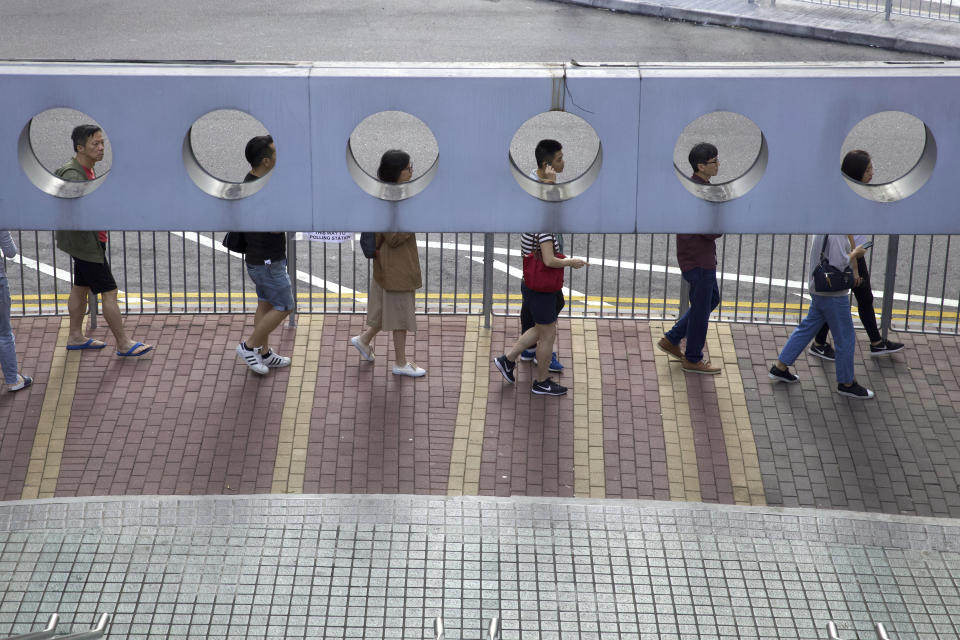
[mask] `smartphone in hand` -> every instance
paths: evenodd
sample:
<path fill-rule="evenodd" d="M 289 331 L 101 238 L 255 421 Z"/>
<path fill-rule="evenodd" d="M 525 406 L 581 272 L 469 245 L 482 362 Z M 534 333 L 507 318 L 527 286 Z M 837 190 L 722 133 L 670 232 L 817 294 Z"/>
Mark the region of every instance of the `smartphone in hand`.
<path fill-rule="evenodd" d="M 872 240 L 868 240 L 868 241 L 862 244 L 862 248 L 866 250 L 867 249 L 871 248 L 874 244 Z"/>

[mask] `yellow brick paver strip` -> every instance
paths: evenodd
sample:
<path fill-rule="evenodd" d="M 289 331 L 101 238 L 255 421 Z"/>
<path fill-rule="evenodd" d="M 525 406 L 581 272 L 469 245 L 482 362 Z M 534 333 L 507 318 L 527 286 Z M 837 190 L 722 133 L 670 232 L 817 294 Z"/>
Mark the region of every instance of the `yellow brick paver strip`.
<path fill-rule="evenodd" d="M 323 315 L 298 315 L 298 324 L 281 421 L 272 486 L 272 493 L 303 493 L 304 481 L 309 432 L 316 389 L 323 322 Z"/>
<path fill-rule="evenodd" d="M 573 382 L 569 392 L 573 396 L 574 448 L 574 490 L 576 497 L 606 497 L 603 440 L 603 414 L 602 377 L 596 319 L 571 319 L 570 323 L 571 331 L 573 371 Z"/>
<path fill-rule="evenodd" d="M 737 505 L 766 505 L 765 497 L 756 445 L 747 407 L 742 380 L 738 365 L 736 352 L 729 324 L 710 323 L 707 342 L 711 360 L 722 365 L 722 373 L 714 378 L 734 497 Z"/>
<path fill-rule="evenodd" d="M 469 316 L 466 323 L 461 372 L 461 385 L 448 480 L 448 495 L 478 495 L 482 449 L 487 407 L 490 369 L 490 352 L 491 330 L 481 327 L 480 316 Z"/>
<path fill-rule="evenodd" d="M 66 351 L 69 332 L 69 317 L 63 317 L 61 321 L 43 402 L 22 493 L 22 499 L 48 498 L 54 497 L 59 475 L 62 456 L 73 403 L 82 351 Z"/>
<path fill-rule="evenodd" d="M 662 322 L 651 322 L 649 326 L 654 349 L 666 453 L 671 500 L 684 501 L 701 501 L 701 496 L 693 430 L 689 406 L 685 376 L 680 364 L 657 348 L 656 344 L 666 331 Z"/>

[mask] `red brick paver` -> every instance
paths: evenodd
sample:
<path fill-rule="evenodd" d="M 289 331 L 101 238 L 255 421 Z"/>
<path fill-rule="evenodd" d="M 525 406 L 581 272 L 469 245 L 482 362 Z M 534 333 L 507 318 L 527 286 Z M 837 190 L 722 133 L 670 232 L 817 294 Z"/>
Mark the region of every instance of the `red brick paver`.
<path fill-rule="evenodd" d="M 0 500 L 15 500 L 21 497 L 48 381 L 54 351 L 61 322 L 57 317 L 13 318 L 12 323 L 20 371 L 34 379 L 33 387 L 14 393 L 0 390 L 0 425 L 4 425 L 0 434 Z"/>
<path fill-rule="evenodd" d="M 82 354 L 56 489 L 57 495 L 126 494 L 254 493 L 270 491 L 290 371 L 277 369 L 264 378 L 251 373 L 235 358 L 234 345 L 250 330 L 251 316 L 126 316 L 130 333 L 158 346 L 153 355 L 121 360 L 110 349 Z M 860 402 L 836 395 L 833 365 L 803 355 L 798 362 L 799 385 L 771 385 L 765 373 L 791 328 L 756 325 L 730 325 L 768 504 L 960 517 L 960 371 L 951 364 L 960 361 L 960 337 L 900 334 L 908 349 L 887 359 L 871 359 L 861 334 L 856 361 L 858 380 L 877 391 L 877 400 Z M 423 379 L 398 378 L 389 373 L 392 345 L 388 335 L 378 337 L 375 365 L 363 363 L 347 341 L 363 328 L 362 316 L 322 316 L 319 361 L 305 452 L 305 492 L 446 493 L 459 403 L 466 318 L 455 316 L 420 317 L 421 330 L 409 339 L 408 350 L 430 373 Z M 596 320 L 602 393 L 604 479 L 607 497 L 667 499 L 670 494 L 661 405 L 653 342 L 646 322 Z M 530 364 L 519 364 L 517 385 L 507 385 L 491 366 L 486 406 L 480 459 L 480 494 L 571 496 L 574 490 L 573 398 L 544 398 L 530 395 Z M 0 394 L 0 484 L 4 499 L 17 499 L 21 493 L 43 403 L 60 317 L 14 319 L 22 368 L 36 378 L 34 388 L 18 395 Z M 687 375 L 685 379 L 701 494 L 704 501 L 732 501 L 731 481 L 715 383 L 710 377 Z M 574 372 L 570 328 L 562 319 L 557 349 L 569 367 L 559 379 L 572 388 L 585 389 L 584 368 Z M 516 318 L 494 318 L 489 351 L 477 359 L 486 363 L 517 337 Z M 298 330 L 283 327 L 275 335 L 274 347 L 291 354 Z M 102 325 L 93 335 L 111 341 Z"/>

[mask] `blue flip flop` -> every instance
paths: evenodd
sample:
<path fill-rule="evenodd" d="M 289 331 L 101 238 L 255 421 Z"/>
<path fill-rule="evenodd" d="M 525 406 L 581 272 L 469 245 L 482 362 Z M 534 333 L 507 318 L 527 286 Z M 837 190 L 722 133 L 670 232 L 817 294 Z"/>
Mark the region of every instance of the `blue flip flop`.
<path fill-rule="evenodd" d="M 92 338 L 88 338 L 86 342 L 82 344 L 72 345 L 67 345 L 66 348 L 68 350 L 77 350 L 98 349 L 102 349 L 106 347 L 106 343 L 98 345 L 93 344 L 96 340 Z"/>
<path fill-rule="evenodd" d="M 137 357 L 143 355 L 147 353 L 154 348 L 151 346 L 137 353 L 134 353 L 135 350 L 140 347 L 145 346 L 143 342 L 137 342 L 126 352 L 117 352 L 117 356 L 124 357 Z"/>

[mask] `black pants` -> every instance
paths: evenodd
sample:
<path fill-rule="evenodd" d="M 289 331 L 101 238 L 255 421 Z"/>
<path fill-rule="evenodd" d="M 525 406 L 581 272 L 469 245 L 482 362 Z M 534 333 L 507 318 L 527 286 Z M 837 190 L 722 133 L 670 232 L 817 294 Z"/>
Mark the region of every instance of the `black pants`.
<path fill-rule="evenodd" d="M 861 255 L 858 259 L 858 269 L 861 280 L 860 285 L 851 289 L 858 304 L 858 312 L 861 322 L 869 337 L 872 344 L 881 340 L 881 335 L 878 328 L 874 307 L 874 298 L 865 259 Z M 824 344 L 830 327 L 825 323 L 821 328 L 813 341 L 817 344 Z"/>
<path fill-rule="evenodd" d="M 525 305 L 527 304 L 522 304 L 520 312 L 521 331 L 521 335 L 535 326 L 532 315 Z M 558 291 L 556 294 L 557 298 L 557 311 L 558 317 L 560 312 L 565 306 L 565 300 L 562 291 Z"/>

